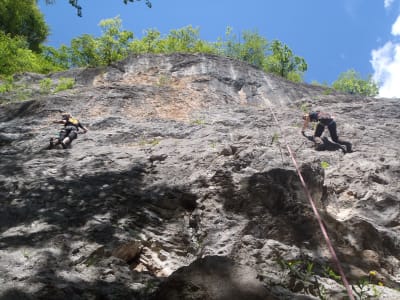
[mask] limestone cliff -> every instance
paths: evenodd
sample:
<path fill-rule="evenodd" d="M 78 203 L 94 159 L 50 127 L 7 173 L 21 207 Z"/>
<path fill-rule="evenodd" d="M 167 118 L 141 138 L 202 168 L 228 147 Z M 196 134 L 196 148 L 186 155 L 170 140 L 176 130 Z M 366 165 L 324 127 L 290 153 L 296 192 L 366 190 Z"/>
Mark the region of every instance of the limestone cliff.
<path fill-rule="evenodd" d="M 29 100 L 0 105 L 0 299 L 288 299 L 326 296 L 330 299 L 342 299 L 346 295 L 325 242 L 287 151 L 286 142 L 293 150 L 347 277 L 360 295 L 386 299 L 399 299 L 400 275 L 400 164 L 399 160 L 400 120 L 399 99 L 381 99 L 344 95 L 323 87 L 292 83 L 265 73 L 240 62 L 216 56 L 175 54 L 135 56 L 107 68 L 97 69 L 78 69 L 48 76 L 54 82 L 67 78 L 75 78 L 75 88 L 56 93 L 44 94 L 40 87 L 43 75 L 23 74 L 15 80 L 29 92 Z M 336 116 L 339 136 L 353 143 L 353 153 L 344 153 L 341 148 L 325 139 L 325 151 L 316 151 L 314 143 L 300 134 L 304 108 L 329 111 Z M 60 117 L 61 111 L 68 111 L 89 128 L 88 134 L 80 134 L 69 149 L 46 150 L 49 139 L 56 136 L 60 128 L 50 121 Z M 11 92 L 0 96 L 2 100 L 15 100 L 18 94 Z M 356 288 L 365 277 L 376 285 Z"/>

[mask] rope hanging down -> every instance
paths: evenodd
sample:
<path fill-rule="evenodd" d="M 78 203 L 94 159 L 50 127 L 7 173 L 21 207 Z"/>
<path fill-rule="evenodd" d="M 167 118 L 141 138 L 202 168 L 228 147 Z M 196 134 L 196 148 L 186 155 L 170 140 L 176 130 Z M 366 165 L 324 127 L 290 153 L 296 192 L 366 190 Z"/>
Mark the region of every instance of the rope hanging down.
<path fill-rule="evenodd" d="M 334 262 L 341 276 L 342 281 L 347 291 L 350 300 L 355 300 L 350 286 L 347 280 L 338 258 L 332 244 L 317 208 L 305 181 L 301 173 L 300 169 L 293 153 L 291 149 L 286 140 L 282 134 L 282 130 L 277 118 L 269 102 L 264 99 L 264 101 L 268 106 L 275 121 L 280 131 L 281 135 L 288 150 L 290 156 L 295 167 L 300 180 L 306 195 L 309 201 L 317 220 L 325 240 L 328 248 L 331 254 L 333 262 Z"/>

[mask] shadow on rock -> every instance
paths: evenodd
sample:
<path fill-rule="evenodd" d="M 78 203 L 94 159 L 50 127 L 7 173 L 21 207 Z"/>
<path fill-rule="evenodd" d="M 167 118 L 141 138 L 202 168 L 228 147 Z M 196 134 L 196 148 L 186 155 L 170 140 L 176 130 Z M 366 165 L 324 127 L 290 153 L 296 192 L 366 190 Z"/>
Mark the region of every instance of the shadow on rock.
<path fill-rule="evenodd" d="M 308 200 L 305 194 L 297 174 L 294 170 L 277 168 L 261 173 L 256 173 L 242 181 L 239 188 L 236 187 L 229 172 L 217 172 L 212 179 L 220 186 L 219 195 L 223 200 L 225 209 L 239 214 L 246 215 L 250 221 L 245 229 L 244 234 L 249 234 L 259 238 L 271 238 L 286 243 L 302 244 L 303 242 L 316 243 L 320 240 L 318 225 Z M 324 174 L 321 167 L 304 165 L 302 168 L 302 172 L 307 183 L 310 191 L 318 206 L 322 207 L 321 198 L 323 194 L 323 186 Z"/>
<path fill-rule="evenodd" d="M 242 299 L 251 300 L 273 300 L 277 298 L 268 291 L 257 278 L 257 273 L 249 267 L 236 264 L 235 262 L 228 258 L 219 256 L 209 256 L 198 260 L 188 266 L 180 268 L 169 277 L 161 285 L 156 295 L 152 300 L 173 300 L 177 299 L 186 300 L 238 300 Z"/>
<path fill-rule="evenodd" d="M 343 145 L 338 144 L 331 141 L 326 137 L 320 138 L 314 138 L 313 136 L 309 136 L 304 134 L 304 137 L 311 141 L 315 143 L 315 150 L 318 151 L 335 151 L 339 150 L 343 152 L 343 153 L 347 153 L 346 147 Z M 351 144 L 346 142 L 346 143 L 351 150 Z"/>
<path fill-rule="evenodd" d="M 94 294 L 96 299 L 142 299 L 136 297 L 138 292 L 131 288 L 133 271 L 129 269 L 129 263 L 108 255 L 89 263 L 81 260 L 87 258 L 86 245 L 104 245 L 117 244 L 122 241 L 128 231 L 120 228 L 120 221 L 128 222 L 130 237 L 139 235 L 144 231 L 155 231 L 161 234 L 169 222 L 173 222 L 187 211 L 193 211 L 196 207 L 196 196 L 183 187 L 158 184 L 153 186 L 145 180 L 147 170 L 145 165 L 138 163 L 125 172 L 109 172 L 81 176 L 77 178 L 48 178 L 44 181 L 27 182 L 23 188 L 10 193 L 5 186 L 1 187 L 4 204 L 0 211 L 0 225 L 2 232 L 0 239 L 0 250 L 15 249 L 30 249 L 26 254 L 30 277 L 21 279 L 43 287 L 34 293 L 35 299 L 65 299 L 73 296 L 77 299 L 91 299 Z M 95 270 L 99 272 L 92 280 L 83 281 L 77 275 L 83 272 L 93 264 L 100 263 L 105 264 Z M 19 299 L 29 299 L 31 295 L 18 290 L 7 290 L 5 286 L 0 299 L 8 299 L 14 295 Z M 116 268 L 122 269 L 122 280 L 117 278 Z M 8 281 L 15 275 L 7 272 Z M 76 267 L 84 268 L 76 273 Z M 64 276 L 71 273 L 75 275 Z"/>

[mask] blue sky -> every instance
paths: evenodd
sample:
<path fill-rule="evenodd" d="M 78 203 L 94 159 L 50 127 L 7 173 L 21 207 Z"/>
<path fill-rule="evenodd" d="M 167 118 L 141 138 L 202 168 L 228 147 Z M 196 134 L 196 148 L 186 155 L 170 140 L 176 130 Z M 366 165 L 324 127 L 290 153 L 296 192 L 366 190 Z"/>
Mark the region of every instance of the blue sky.
<path fill-rule="evenodd" d="M 54 5 L 45 5 L 45 0 L 40 0 L 39 4 L 51 31 L 47 44 L 56 47 L 65 44 L 69 45 L 71 39 L 87 33 L 98 37 L 101 33 L 98 25 L 101 20 L 119 16 L 122 20 L 124 29 L 134 32 L 136 38 L 141 38 L 145 29 L 155 28 L 165 35 L 171 30 L 181 28 L 190 25 L 199 29 L 201 38 L 211 42 L 216 41 L 220 37 L 224 37 L 227 26 L 231 26 L 237 35 L 246 30 L 256 31 L 269 41 L 277 39 L 288 45 L 295 54 L 305 58 L 309 68 L 304 77 L 306 82 L 315 82 L 331 84 L 343 72 L 353 68 L 365 78 L 371 74 L 380 86 L 380 96 L 389 97 L 400 97 L 400 56 L 400 0 L 264 0 L 205 0 L 201 1 L 179 0 L 152 0 L 152 9 L 146 6 L 144 0 L 126 5 L 120 0 L 79 0 L 79 4 L 83 7 L 83 18 L 77 17 L 75 9 L 68 4 L 68 0 L 56 0 Z"/>

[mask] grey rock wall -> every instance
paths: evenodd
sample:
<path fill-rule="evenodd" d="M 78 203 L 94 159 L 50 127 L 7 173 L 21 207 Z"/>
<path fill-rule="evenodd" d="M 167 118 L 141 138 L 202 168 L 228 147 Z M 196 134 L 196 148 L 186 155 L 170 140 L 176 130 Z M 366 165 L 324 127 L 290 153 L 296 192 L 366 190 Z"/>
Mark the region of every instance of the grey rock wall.
<path fill-rule="evenodd" d="M 107 68 L 70 71 L 51 75 L 53 82 L 69 76 L 77 81 L 74 88 L 54 94 L 40 94 L 40 76 L 29 74 L 17 78 L 31 91 L 28 100 L 0 105 L 0 299 L 148 299 L 165 294 L 180 295 L 181 299 L 225 299 L 203 281 L 186 281 L 178 276 L 220 276 L 202 263 L 216 259 L 221 265 L 220 272 L 243 269 L 256 287 L 254 299 L 266 292 L 272 298 L 318 297 L 318 286 L 300 286 L 289 270 L 281 267 L 279 262 L 314 263 L 313 274 L 331 297 L 339 299 L 345 295 L 344 287 L 324 273 L 328 267 L 335 269 L 325 242 L 287 151 L 286 143 L 294 152 L 349 281 L 354 285 L 364 278 L 385 285 L 366 288 L 367 293 L 379 295 L 384 299 L 397 299 L 400 281 L 399 198 L 399 100 L 358 97 L 340 94 L 322 87 L 294 83 L 269 75 L 240 62 L 215 56 L 174 54 L 135 56 Z M 303 108 L 327 110 L 336 116 L 339 135 L 353 144 L 354 152 L 344 154 L 338 146 L 330 144 L 326 151 L 316 151 L 313 143 L 300 134 Z M 57 135 L 60 128 L 51 122 L 63 111 L 69 111 L 90 129 L 87 134 L 81 134 L 69 149 L 45 150 L 49 139 Z M 244 290 L 229 281 L 241 276 L 239 271 L 234 271 L 232 275 L 222 278 L 221 294 Z M 18 95 L 11 93 L 0 96 L 3 101 L 15 99 Z M 184 297 L 179 292 L 194 291 Z M 377 271 L 372 279 L 369 271 Z"/>

